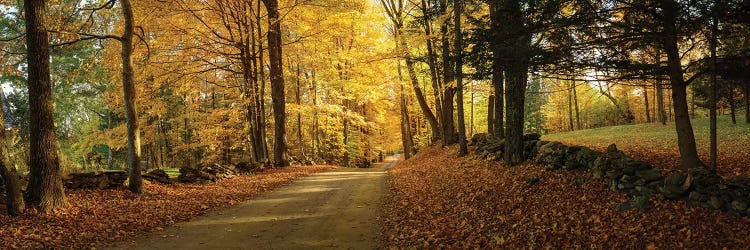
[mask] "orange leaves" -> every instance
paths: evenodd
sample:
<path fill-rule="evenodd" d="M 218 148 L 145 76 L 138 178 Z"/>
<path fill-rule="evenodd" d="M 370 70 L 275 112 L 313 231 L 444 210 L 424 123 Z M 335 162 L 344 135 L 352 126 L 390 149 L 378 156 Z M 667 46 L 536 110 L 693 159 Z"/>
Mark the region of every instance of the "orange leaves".
<path fill-rule="evenodd" d="M 395 248 L 491 248 L 498 249 L 544 248 L 561 249 L 584 248 L 619 249 L 673 249 L 696 248 L 702 249 L 731 248 L 747 248 L 747 241 L 750 237 L 750 220 L 693 207 L 681 202 L 668 201 L 657 197 L 651 197 L 652 208 L 644 212 L 639 211 L 617 212 L 615 207 L 628 199 L 625 195 L 609 190 L 603 182 L 588 178 L 586 172 L 546 172 L 543 167 L 530 165 L 508 168 L 498 163 L 487 164 L 470 158 L 456 158 L 456 148 L 431 147 L 391 170 L 389 184 L 391 193 L 386 202 L 385 231 L 388 246 Z M 540 181 L 531 186 L 523 179 L 529 176 L 539 177 Z M 586 182 L 576 182 L 583 177 Z"/>
<path fill-rule="evenodd" d="M 28 213 L 16 218 L 11 218 L 4 214 L 0 214 L 0 249 L 10 249 L 65 248 L 80 249 L 101 246 L 130 237 L 143 232 L 163 230 L 166 225 L 185 220 L 204 213 L 208 210 L 224 207 L 240 202 L 266 190 L 288 183 L 297 178 L 334 167 L 328 166 L 319 166 L 305 167 L 296 166 L 280 169 L 275 169 L 248 176 L 238 176 L 232 179 L 204 185 L 190 184 L 176 184 L 167 186 L 146 183 L 147 195 L 135 196 L 125 189 L 111 190 L 65 190 L 72 207 L 57 214 L 49 215 Z"/>

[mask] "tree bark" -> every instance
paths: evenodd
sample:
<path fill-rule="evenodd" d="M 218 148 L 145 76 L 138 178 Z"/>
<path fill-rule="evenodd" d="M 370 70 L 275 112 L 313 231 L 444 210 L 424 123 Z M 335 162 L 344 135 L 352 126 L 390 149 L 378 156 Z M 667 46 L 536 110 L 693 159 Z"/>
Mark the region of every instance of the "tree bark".
<path fill-rule="evenodd" d="M 651 123 L 652 122 L 651 118 L 649 101 L 648 92 L 648 88 L 645 84 L 643 87 L 644 98 L 644 102 L 646 114 L 646 121 L 647 123 Z"/>
<path fill-rule="evenodd" d="M 493 134 L 497 137 L 501 139 L 505 137 L 503 120 L 504 118 L 504 74 L 502 62 L 502 48 L 500 31 L 502 26 L 503 16 L 501 12 L 500 1 L 490 1 L 490 9 L 491 25 L 493 32 L 493 37 L 491 47 L 493 56 L 492 67 L 492 77 L 493 93 L 496 98 L 494 104 L 494 116 Z"/>
<path fill-rule="evenodd" d="M 122 12 L 124 19 L 124 32 L 121 38 L 122 51 L 121 55 L 122 63 L 122 77 L 125 108 L 127 127 L 127 163 L 129 171 L 129 188 L 131 192 L 138 194 L 143 193 L 143 189 L 141 171 L 141 156 L 140 133 L 137 117 L 135 99 L 136 101 L 136 93 L 134 79 L 134 73 L 132 60 L 134 21 L 132 6 L 129 0 L 121 0 L 122 8 Z"/>
<path fill-rule="evenodd" d="M 578 129 L 581 129 L 581 113 L 579 108 L 578 107 L 578 93 L 575 80 L 574 82 L 573 80 L 573 104 L 575 105 L 576 111 L 576 126 L 578 126 Z"/>
<path fill-rule="evenodd" d="M 396 38 L 399 40 L 401 50 L 403 50 L 406 63 L 407 70 L 414 90 L 417 101 L 423 113 L 429 124 L 431 129 L 432 141 L 437 140 L 441 138 L 440 133 L 440 127 L 438 123 L 437 119 L 434 114 L 431 110 L 421 89 L 414 66 L 414 62 L 410 55 L 405 39 L 400 35 Z"/>
<path fill-rule="evenodd" d="M 505 64 L 507 84 L 505 94 L 505 98 L 507 102 L 507 116 L 506 120 L 507 124 L 505 135 L 505 146 L 504 159 L 506 166 L 514 166 L 520 164 L 524 161 L 523 146 L 525 93 L 528 75 L 528 69 L 530 61 L 530 53 L 529 49 L 531 38 L 523 26 L 524 20 L 519 1 L 503 1 L 503 8 L 506 15 L 503 27 L 503 32 L 507 37 L 502 38 L 509 46 L 507 52 Z"/>
<path fill-rule="evenodd" d="M 42 212 L 52 212 L 68 206 L 63 189 L 57 139 L 55 134 L 53 97 L 50 73 L 50 53 L 46 19 L 45 0 L 24 0 L 27 52 L 28 82 L 28 91 L 30 114 L 30 148 L 29 157 L 30 179 L 26 200 L 31 206 L 38 206 Z"/>
<path fill-rule="evenodd" d="M 455 79 L 453 63 L 453 59 L 451 56 L 451 51 L 449 37 L 449 25 L 450 21 L 447 19 L 443 21 L 440 27 L 441 31 L 441 39 L 443 86 L 442 112 L 440 115 L 441 133 L 443 141 L 443 146 L 451 145 L 457 143 L 457 133 L 455 127 L 454 116 L 454 99 L 456 92 Z M 448 2 L 447 0 L 440 0 L 440 13 L 443 15 L 447 14 Z"/>
<path fill-rule="evenodd" d="M 750 82 L 746 82 L 748 83 L 745 83 L 745 97 L 745 122 L 749 124 L 750 124 Z"/>
<path fill-rule="evenodd" d="M 573 93 L 572 89 L 575 85 L 574 84 L 576 83 L 573 83 L 569 85 L 568 94 L 568 113 L 569 127 L 570 131 L 574 131 L 575 129 L 574 125 L 573 110 Z"/>
<path fill-rule="evenodd" d="M 262 0 L 266 7 L 268 15 L 268 44 L 270 68 L 274 122 L 274 153 L 273 157 L 274 161 L 274 166 L 280 167 L 289 165 L 285 158 L 286 146 L 285 136 L 286 132 L 285 125 L 285 99 L 284 84 L 282 62 L 282 43 L 278 4 L 278 0 Z"/>
<path fill-rule="evenodd" d="M 466 156 L 468 152 L 466 136 L 465 117 L 464 111 L 463 88 L 463 40 L 461 28 L 461 16 L 463 5 L 463 0 L 454 0 L 454 13 L 455 25 L 454 24 L 455 31 L 455 41 L 456 81 L 457 94 L 456 98 L 457 108 L 458 132 L 459 156 Z"/>
<path fill-rule="evenodd" d="M 710 111 L 710 168 L 715 170 L 717 168 L 718 154 L 717 120 L 718 85 L 717 78 L 717 45 L 718 19 L 716 13 L 714 13 L 711 23 L 710 43 L 711 59 L 711 68 L 712 72 L 711 76 Z M 713 13 L 717 10 L 715 5 Z M 729 102 L 732 102 L 731 98 Z"/>
<path fill-rule="evenodd" d="M 657 110 L 659 121 L 662 125 L 666 125 L 667 121 L 667 117 L 665 109 L 664 96 L 663 89 L 661 84 L 661 80 L 657 80 L 655 83 L 656 94 L 657 104 Z"/>
<path fill-rule="evenodd" d="M 497 136 L 497 135 L 494 128 L 495 123 L 494 119 L 495 109 L 494 111 L 495 105 L 495 95 L 491 94 L 488 99 L 488 103 L 487 124 L 488 128 L 487 133 L 492 136 Z"/>
<path fill-rule="evenodd" d="M 434 44 L 432 36 L 432 26 L 431 22 L 432 18 L 430 12 L 430 10 L 425 0 L 421 0 L 421 8 L 423 13 L 424 19 L 424 23 L 423 25 L 425 30 L 427 51 L 428 66 L 430 70 L 431 81 L 433 90 L 433 94 L 435 101 L 436 113 L 438 116 L 443 113 L 442 108 L 440 104 L 441 97 L 440 90 L 442 87 L 440 83 L 438 74 L 436 53 L 434 48 Z M 439 128 L 436 133 L 433 133 L 433 135 L 440 135 Z M 435 138 L 432 140 L 437 140 L 441 138 Z M 438 127 L 440 126 L 439 120 L 438 122 Z"/>
<path fill-rule="evenodd" d="M 732 124 L 737 124 L 736 113 L 736 107 L 734 94 L 734 90 L 732 86 L 729 86 L 728 101 L 729 101 Z"/>
<path fill-rule="evenodd" d="M 19 179 L 16 169 L 9 161 L 8 144 L 6 133 L 6 129 L 4 126 L 4 95 L 0 87 L 0 122 L 3 122 L 3 126 L 0 126 L 0 177 L 2 178 L 4 187 L 6 192 L 7 199 L 6 203 L 7 213 L 12 216 L 20 215 L 25 209 L 25 204 L 21 190 Z"/>
<path fill-rule="evenodd" d="M 404 90 L 402 72 L 400 64 L 400 61 L 398 61 L 397 71 L 398 71 L 400 90 L 400 125 L 403 151 L 405 159 L 411 158 L 411 154 L 413 149 L 413 144 L 411 131 L 410 126 L 410 122 L 408 114 L 407 104 Z"/>
<path fill-rule="evenodd" d="M 696 168 L 701 168 L 705 166 L 698 156 L 694 133 L 690 119 L 688 110 L 686 85 L 681 64 L 681 60 L 677 43 L 678 36 L 676 27 L 677 3 L 672 0 L 661 0 L 664 16 L 663 21 L 664 28 L 662 40 L 663 46 L 667 56 L 670 82 L 672 87 L 672 102 L 675 114 L 675 123 L 681 160 L 681 168 L 685 169 Z"/>

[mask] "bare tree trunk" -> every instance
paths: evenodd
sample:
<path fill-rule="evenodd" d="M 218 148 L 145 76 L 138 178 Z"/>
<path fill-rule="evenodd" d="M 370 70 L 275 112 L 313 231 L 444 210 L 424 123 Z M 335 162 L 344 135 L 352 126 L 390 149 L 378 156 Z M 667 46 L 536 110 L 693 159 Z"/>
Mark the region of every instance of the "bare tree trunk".
<path fill-rule="evenodd" d="M 300 96 L 301 88 L 301 81 L 300 83 L 301 75 L 301 70 L 299 62 L 298 62 L 296 66 L 296 82 L 295 101 L 298 106 L 298 110 L 300 106 L 301 108 L 301 100 Z M 299 110 L 297 113 L 297 132 L 298 142 L 300 146 L 301 153 L 305 156 L 305 146 L 303 138 L 301 118 L 301 113 Z"/>
<path fill-rule="evenodd" d="M 54 119 L 54 110 L 50 74 L 50 54 L 46 19 L 45 0 L 24 0 L 26 34 L 28 78 L 28 91 L 30 114 L 30 157 L 29 161 L 30 177 L 26 199 L 30 206 L 38 206 L 42 212 L 51 212 L 68 206 L 64 193 L 62 182 L 60 160 L 58 153 L 58 144 L 55 132 Z"/>
<path fill-rule="evenodd" d="M 400 92 L 400 109 L 401 117 L 400 126 L 402 139 L 402 143 L 405 160 L 411 158 L 411 154 L 413 149 L 413 144 L 409 118 L 408 113 L 407 105 L 403 83 L 402 70 L 401 71 L 400 61 L 397 61 L 398 64 L 397 69 L 399 78 Z"/>
<path fill-rule="evenodd" d="M 507 105 L 507 122 L 505 144 L 504 161 L 507 166 L 514 166 L 520 164 L 524 161 L 524 155 L 523 146 L 525 95 L 526 85 L 528 78 L 528 70 L 530 58 L 529 49 L 531 38 L 526 32 L 523 23 L 524 19 L 519 1 L 504 1 L 503 6 L 503 10 L 507 13 L 505 18 L 508 22 L 503 23 L 504 34 L 508 34 L 507 41 L 511 44 L 509 50 L 509 55 L 506 55 L 507 59 L 506 70 L 507 85 L 505 90 Z"/>
<path fill-rule="evenodd" d="M 568 94 L 568 113 L 569 127 L 570 131 L 574 131 L 575 130 L 573 116 L 573 94 L 572 87 L 573 89 L 575 83 L 571 83 L 573 84 L 569 85 Z"/>
<path fill-rule="evenodd" d="M 463 5 L 463 0 L 454 0 L 454 15 L 455 23 L 454 27 L 455 31 L 455 35 L 456 73 L 456 80 L 457 96 L 456 100 L 457 106 L 458 134 L 459 152 L 459 156 L 466 156 L 468 152 L 466 136 L 465 119 L 464 109 L 463 90 L 463 40 L 461 28 L 461 16 Z"/>
<path fill-rule="evenodd" d="M 278 167 L 287 166 L 288 162 L 285 158 L 286 147 L 285 136 L 286 132 L 285 125 L 285 101 L 284 84 L 282 62 L 282 48 L 281 29 L 279 15 L 278 4 L 277 0 L 262 0 L 266 7 L 268 15 L 268 44 L 270 67 L 274 121 L 275 128 L 274 132 L 274 165 Z"/>
<path fill-rule="evenodd" d="M 661 0 L 664 14 L 664 36 L 662 37 L 664 49 L 668 58 L 668 65 L 670 80 L 672 87 L 672 96 L 675 113 L 675 124 L 678 137 L 678 143 L 681 159 L 681 167 L 685 169 L 705 167 L 705 166 L 698 156 L 694 133 L 688 112 L 686 84 L 684 78 L 679 51 L 677 44 L 677 31 L 676 26 L 677 4 L 672 0 Z"/>
<path fill-rule="evenodd" d="M 405 59 L 408 73 L 410 77 L 417 101 L 425 116 L 425 117 L 430 125 L 432 137 L 433 141 L 441 138 L 439 133 L 440 129 L 437 119 L 429 107 L 422 91 L 419 85 L 418 79 L 414 67 L 414 63 L 409 54 L 407 45 L 404 39 L 399 36 L 401 47 L 405 52 Z"/>
<path fill-rule="evenodd" d="M 716 13 L 714 13 L 711 23 L 710 45 L 711 57 L 711 68 L 712 72 L 711 76 L 710 117 L 710 168 L 715 170 L 717 168 L 718 154 L 717 120 L 718 83 L 717 80 L 717 45 L 718 19 Z M 714 12 L 718 9 L 714 5 Z M 734 101 L 730 99 L 730 103 Z"/>
<path fill-rule="evenodd" d="M 647 123 L 651 123 L 652 122 L 651 118 L 649 100 L 648 92 L 648 88 L 645 84 L 643 87 L 644 98 L 644 102 L 646 114 L 646 121 Z"/>
<path fill-rule="evenodd" d="M 575 108 L 576 125 L 579 130 L 582 129 L 582 125 L 581 123 L 580 116 L 579 105 L 577 97 L 577 89 L 575 81 L 574 80 L 572 89 L 573 91 L 573 96 Z"/>
<path fill-rule="evenodd" d="M 748 83 L 745 83 L 745 97 L 745 119 L 746 123 L 750 124 L 750 82 L 746 82 Z"/>
<path fill-rule="evenodd" d="M 434 48 L 434 44 L 432 36 L 432 27 L 431 21 L 432 19 L 429 8 L 426 1 L 422 0 L 421 3 L 421 8 L 423 13 L 424 19 L 423 25 L 425 30 L 426 39 L 427 51 L 428 66 L 430 70 L 431 81 L 433 90 L 433 94 L 435 101 L 436 113 L 438 117 L 443 113 L 442 108 L 440 104 L 441 97 L 440 90 L 442 87 L 439 80 L 437 65 L 436 53 Z M 441 134 L 438 128 L 437 132 L 438 133 L 433 133 L 433 136 Z M 433 138 L 433 140 L 437 140 L 441 138 Z M 441 125 L 438 122 L 438 127 Z"/>
<path fill-rule="evenodd" d="M 134 79 L 134 73 L 132 60 L 134 21 L 132 8 L 130 0 L 121 0 L 122 7 L 122 11 L 124 18 L 124 32 L 121 38 L 122 52 L 122 76 L 124 97 L 127 126 L 127 163 L 129 171 L 129 188 L 131 192 L 138 194 L 143 193 L 142 179 L 141 174 L 141 154 L 140 135 L 135 104 L 136 94 Z"/>
<path fill-rule="evenodd" d="M 494 111 L 495 105 L 495 98 L 494 94 L 491 94 L 488 99 L 488 106 L 487 121 L 488 131 L 487 129 L 487 134 L 492 136 L 496 136 L 494 127 L 495 123 L 494 118 L 495 109 Z"/>
<path fill-rule="evenodd" d="M 734 93 L 734 88 L 731 86 L 729 86 L 729 94 L 728 99 L 730 107 L 730 111 L 732 122 L 732 124 L 737 124 L 736 113 L 736 107 Z"/>
<path fill-rule="evenodd" d="M 2 88 L 0 88 L 0 122 L 3 122 L 3 126 L 0 126 L 0 176 L 6 192 L 7 199 L 6 203 L 7 213 L 12 216 L 20 215 L 25 209 L 25 204 L 21 190 L 19 179 L 16 169 L 9 161 L 8 144 L 5 127 L 4 126 L 4 96 Z"/>
<path fill-rule="evenodd" d="M 500 1 L 490 1 L 490 8 L 491 26 L 493 31 L 492 48 L 491 46 L 493 56 L 492 67 L 492 77 L 493 93 L 496 99 L 495 100 L 493 110 L 494 110 L 493 133 L 497 138 L 505 138 L 504 129 L 504 78 L 504 71 L 502 63 L 502 45 L 500 42 L 501 37 L 500 33 L 504 15 L 501 12 Z"/>
<path fill-rule="evenodd" d="M 658 115 L 659 121 L 660 121 L 662 125 L 666 125 L 667 121 L 667 115 L 666 117 L 664 98 L 663 90 L 660 79 L 659 81 L 658 79 L 656 83 L 655 81 L 656 93 L 657 103 Z"/>

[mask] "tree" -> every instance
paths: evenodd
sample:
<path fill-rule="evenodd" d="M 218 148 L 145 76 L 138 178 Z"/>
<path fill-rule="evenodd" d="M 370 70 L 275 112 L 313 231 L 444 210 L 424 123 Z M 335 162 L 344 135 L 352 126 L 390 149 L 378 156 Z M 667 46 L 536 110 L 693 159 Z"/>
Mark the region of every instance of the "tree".
<path fill-rule="evenodd" d="M 127 159 L 127 163 L 129 171 L 129 189 L 134 193 L 139 194 L 143 193 L 143 189 L 141 173 L 141 156 L 140 133 L 135 102 L 136 96 L 132 58 L 134 26 L 134 21 L 133 12 L 130 0 L 121 0 L 124 25 L 123 34 L 120 41 L 122 46 L 121 56 L 122 62 L 122 76 L 126 118 L 127 122 L 127 136 L 128 140 Z"/>
<path fill-rule="evenodd" d="M 0 86 L 0 122 L 3 122 L 3 126 L 0 129 L 0 178 L 2 178 L 6 193 L 7 199 L 6 205 L 8 214 L 14 216 L 21 214 L 25 208 L 25 203 L 22 194 L 18 175 L 15 167 L 9 162 L 8 143 L 6 133 L 4 112 L 5 114 L 5 104 L 4 106 L 5 98 L 2 88 Z"/>
<path fill-rule="evenodd" d="M 454 0 L 455 36 L 455 40 L 456 80 L 457 95 L 456 100 L 457 106 L 458 132 L 459 156 L 465 156 L 468 154 L 465 123 L 463 93 L 463 40 L 461 28 L 461 20 L 463 0 Z"/>
<path fill-rule="evenodd" d="M 405 15 L 405 8 L 403 0 L 380 0 L 380 4 L 384 9 L 391 23 L 397 45 L 396 50 L 406 62 L 407 69 L 417 101 L 422 112 L 430 125 L 433 141 L 441 138 L 440 133 L 440 127 L 437 118 L 430 108 L 425 97 L 419 82 L 414 65 L 415 63 L 409 51 L 409 47 L 404 36 L 403 31 Z"/>
<path fill-rule="evenodd" d="M 24 7 L 26 19 L 26 32 L 29 100 L 30 112 L 30 170 L 28 191 L 25 199 L 33 206 L 38 206 L 42 212 L 52 212 L 68 206 L 63 189 L 57 139 L 55 133 L 53 100 L 49 64 L 50 57 L 45 5 L 45 0 L 24 0 Z"/>
<path fill-rule="evenodd" d="M 491 109 L 494 111 L 493 118 L 493 129 L 492 134 L 501 139 L 505 137 L 503 120 L 504 118 L 504 71 L 502 63 L 503 44 L 500 42 L 502 38 L 501 29 L 504 16 L 501 11 L 500 1 L 490 0 L 490 6 L 491 32 L 493 39 L 491 39 L 492 61 L 492 78 L 493 94 L 495 98 L 493 103 L 494 107 Z"/>
<path fill-rule="evenodd" d="M 262 0 L 266 7 L 268 15 L 268 42 L 270 71 L 274 120 L 274 146 L 273 155 L 274 165 L 278 167 L 288 166 L 289 162 L 285 158 L 286 148 L 285 133 L 286 135 L 285 112 L 285 98 L 282 59 L 282 53 L 281 26 L 277 0 Z"/>

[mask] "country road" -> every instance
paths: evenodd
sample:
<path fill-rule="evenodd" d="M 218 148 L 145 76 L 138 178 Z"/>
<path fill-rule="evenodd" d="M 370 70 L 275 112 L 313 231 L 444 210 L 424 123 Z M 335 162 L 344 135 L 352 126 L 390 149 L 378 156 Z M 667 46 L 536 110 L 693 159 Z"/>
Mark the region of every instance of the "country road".
<path fill-rule="evenodd" d="M 117 245 L 112 249 L 376 249 L 381 248 L 379 241 L 382 198 L 385 191 L 385 170 L 395 165 L 398 156 L 388 157 L 385 164 L 377 164 L 370 169 L 340 168 L 302 178 L 289 185 L 263 194 L 253 199 L 225 209 L 211 212 L 205 215 L 186 222 L 178 223 L 162 231 L 156 232 Z"/>

